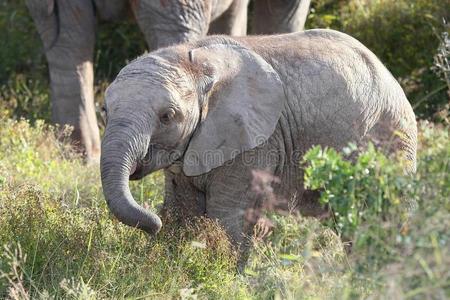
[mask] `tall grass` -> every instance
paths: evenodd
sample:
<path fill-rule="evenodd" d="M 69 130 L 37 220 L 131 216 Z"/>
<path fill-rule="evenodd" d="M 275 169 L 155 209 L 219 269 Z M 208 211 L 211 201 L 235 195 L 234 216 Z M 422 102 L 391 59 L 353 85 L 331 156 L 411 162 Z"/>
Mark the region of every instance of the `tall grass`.
<path fill-rule="evenodd" d="M 420 130 L 421 145 L 418 162 L 418 173 L 408 180 L 416 205 L 414 211 L 399 202 L 391 206 L 381 215 L 368 211 L 366 217 L 343 239 L 333 225 L 313 219 L 294 216 L 268 215 L 276 227 L 266 240 L 253 239 L 253 249 L 243 273 L 236 272 L 236 254 L 229 244 L 223 231 L 214 221 L 206 219 L 193 220 L 183 228 L 165 219 L 163 231 L 156 237 L 151 237 L 117 222 L 109 213 L 101 192 L 98 169 L 84 166 L 78 157 L 71 152 L 58 130 L 38 122 L 32 126 L 26 121 L 15 121 L 2 116 L 0 120 L 0 243 L 2 250 L 0 257 L 0 295 L 16 299 L 53 297 L 78 299 L 127 298 L 139 299 L 150 298 L 270 299 L 387 298 L 444 298 L 450 295 L 449 251 L 450 239 L 450 186 L 449 169 L 450 147 L 448 128 L 422 123 Z M 155 174 L 142 181 L 132 184 L 132 192 L 138 201 L 156 210 L 162 199 L 162 174 Z M 340 185 L 330 179 L 325 188 L 343 199 L 352 199 L 344 184 Z M 323 155 L 319 158 L 310 153 L 309 163 L 333 163 L 333 159 L 325 157 L 328 150 L 320 150 Z M 359 198 L 369 197 L 376 188 L 372 185 L 358 189 Z M 393 169 L 379 174 L 403 177 Z M 327 171 L 319 172 L 314 178 L 326 178 Z M 398 196 L 399 191 L 393 190 L 391 196 Z"/>

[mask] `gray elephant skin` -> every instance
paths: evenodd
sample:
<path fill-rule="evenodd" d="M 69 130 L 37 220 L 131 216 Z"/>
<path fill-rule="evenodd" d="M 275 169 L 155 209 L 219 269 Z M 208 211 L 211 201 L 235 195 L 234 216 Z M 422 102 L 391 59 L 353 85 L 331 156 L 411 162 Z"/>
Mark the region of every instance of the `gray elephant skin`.
<path fill-rule="evenodd" d="M 252 34 L 263 34 L 288 33 L 302 31 L 308 16 L 310 4 L 311 0 L 254 0 L 253 3 L 254 8 L 252 22 L 251 24 Z"/>
<path fill-rule="evenodd" d="M 113 21 L 127 18 L 127 8 L 131 9 L 139 26 L 143 32 L 150 50 L 204 37 L 210 28 L 216 32 L 234 35 L 244 35 L 246 31 L 248 0 L 226 0 L 222 1 L 206 0 L 192 0 L 188 1 L 176 0 L 110 0 L 27 0 L 26 3 L 43 42 L 50 73 L 52 116 L 53 122 L 60 124 L 68 124 L 74 127 L 72 138 L 74 142 L 90 162 L 98 162 L 100 154 L 100 140 L 94 104 L 93 82 L 94 82 L 93 65 L 96 19 Z"/>
<path fill-rule="evenodd" d="M 363 143 L 368 136 L 390 139 L 394 137 L 393 148 L 406 159 L 406 169 L 411 172 L 415 170 L 417 129 L 414 113 L 400 85 L 371 51 L 350 36 L 331 30 L 309 30 L 299 33 L 269 36 L 241 37 L 212 36 L 198 41 L 165 48 L 140 57 L 123 68 L 105 94 L 107 126 L 102 143 L 101 176 L 104 194 L 110 210 L 121 222 L 153 234 L 158 233 L 163 223 L 155 213 L 145 210 L 134 201 L 129 189 L 129 179 L 138 179 L 157 170 L 165 169 L 165 187 L 164 212 L 194 216 L 206 216 L 219 221 L 236 245 L 243 244 L 258 218 L 259 209 L 267 198 L 253 188 L 252 181 L 256 171 L 280 178 L 273 191 L 278 199 L 289 199 L 296 194 L 300 212 L 308 213 L 309 209 L 302 183 L 303 173 L 299 163 L 301 157 L 313 144 L 341 149 L 351 141 Z"/>
<path fill-rule="evenodd" d="M 247 30 L 247 12 L 248 0 L 101 0 L 26 0 L 27 5 L 43 42 L 50 73 L 52 116 L 54 122 L 60 124 L 68 124 L 74 127 L 73 140 L 81 152 L 85 153 L 88 161 L 97 162 L 100 154 L 100 141 L 94 104 L 93 82 L 94 82 L 93 65 L 96 19 L 111 21 L 127 18 L 127 11 L 131 10 L 145 37 L 150 50 L 156 49 L 178 43 L 196 40 L 209 34 L 245 35 Z M 302 30 L 310 0 L 276 1 L 255 0 L 255 11 L 262 14 L 261 18 L 255 18 L 253 23 L 257 33 L 269 33 L 275 31 Z"/>

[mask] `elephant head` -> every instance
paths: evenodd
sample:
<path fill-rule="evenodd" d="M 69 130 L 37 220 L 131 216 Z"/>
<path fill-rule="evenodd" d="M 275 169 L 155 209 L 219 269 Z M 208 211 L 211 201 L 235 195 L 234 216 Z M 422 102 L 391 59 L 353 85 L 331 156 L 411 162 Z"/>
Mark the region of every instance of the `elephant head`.
<path fill-rule="evenodd" d="M 171 166 L 177 161 L 182 164 L 186 176 L 198 176 L 222 165 L 240 153 L 257 146 L 266 140 L 274 131 L 283 106 L 284 90 L 277 73 L 260 55 L 236 43 L 222 38 L 209 38 L 203 44 L 183 45 L 163 49 L 138 58 L 123 69 L 106 91 L 106 101 L 107 126 L 102 143 L 101 166 L 102 183 L 105 197 L 112 212 L 119 220 L 128 225 L 140 228 L 149 233 L 156 233 L 161 228 L 161 221 L 157 215 L 144 210 L 133 199 L 128 186 L 128 179 L 138 179 L 153 171 Z M 209 155 L 212 150 L 217 155 Z"/>

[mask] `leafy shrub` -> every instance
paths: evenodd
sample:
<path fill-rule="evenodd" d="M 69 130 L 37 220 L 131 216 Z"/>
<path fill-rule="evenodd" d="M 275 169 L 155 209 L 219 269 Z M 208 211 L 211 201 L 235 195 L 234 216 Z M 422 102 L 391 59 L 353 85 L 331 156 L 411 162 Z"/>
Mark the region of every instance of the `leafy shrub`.
<path fill-rule="evenodd" d="M 324 222 L 343 236 L 353 242 L 352 253 L 356 274 L 376 274 L 373 278 L 377 285 L 385 286 L 389 284 L 391 295 L 416 296 L 429 297 L 436 294 L 443 295 L 450 291 L 450 275 L 444 265 L 449 265 L 450 234 L 448 230 L 450 223 L 450 142 L 447 129 L 441 130 L 423 121 L 420 125 L 420 144 L 417 173 L 413 175 L 405 175 L 400 164 L 393 164 L 391 160 L 370 146 L 367 151 L 360 154 L 353 163 L 347 159 L 353 148 L 344 149 L 344 155 L 332 149 L 313 148 L 305 155 L 304 159 L 308 166 L 305 171 L 305 184 L 310 188 L 321 190 L 320 202 L 328 205 L 334 213 L 333 218 Z M 375 292 L 381 296 L 385 293 Z"/>
<path fill-rule="evenodd" d="M 366 151 L 358 155 L 354 163 L 349 159 L 356 149 L 355 145 L 351 144 L 344 149 L 343 154 L 332 148 L 323 149 L 319 146 L 314 147 L 306 153 L 303 159 L 307 166 L 305 170 L 305 187 L 315 190 L 322 190 L 320 200 L 321 204 L 329 206 L 333 213 L 333 217 L 327 222 L 337 230 L 339 234 L 348 237 L 352 237 L 356 230 L 362 223 L 377 220 L 386 215 L 392 206 L 398 206 L 407 200 L 411 205 L 415 199 L 411 199 L 412 184 L 411 179 L 402 174 L 401 164 L 393 164 L 391 160 L 375 149 L 373 145 L 369 144 Z"/>
<path fill-rule="evenodd" d="M 24 73 L 31 73 L 35 74 L 44 73 L 46 68 L 44 54 L 40 42 L 38 34 L 25 6 L 25 1 L 4 0 L 0 2 L 0 39 L 2 42 L 0 49 L 0 84 L 17 74 Z"/>
<path fill-rule="evenodd" d="M 94 61 L 95 62 L 94 69 L 97 82 L 108 81 L 112 81 L 122 68 L 133 59 L 145 52 L 147 48 L 144 37 L 137 25 L 130 16 L 130 18 L 121 22 L 100 22 L 97 30 L 96 43 L 96 47 Z"/>
<path fill-rule="evenodd" d="M 337 30 L 341 30 L 342 26 L 341 14 L 341 10 L 348 4 L 348 0 L 311 0 L 310 11 L 306 24 L 305 23 L 306 28 L 332 28 Z"/>
<path fill-rule="evenodd" d="M 25 6 L 25 1 L 17 1 L 5 0 L 0 2 L 0 39 L 2 43 L 0 50 L 0 109 L 8 112 L 9 117 L 26 117 L 33 122 L 38 119 L 50 120 L 50 114 L 48 84 L 45 57 L 38 34 Z"/>

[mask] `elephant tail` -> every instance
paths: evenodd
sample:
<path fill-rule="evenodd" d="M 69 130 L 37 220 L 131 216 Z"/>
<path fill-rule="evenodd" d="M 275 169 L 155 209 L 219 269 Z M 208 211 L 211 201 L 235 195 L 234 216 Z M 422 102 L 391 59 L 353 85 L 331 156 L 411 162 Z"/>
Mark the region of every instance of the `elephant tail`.
<path fill-rule="evenodd" d="M 398 149 L 402 154 L 406 164 L 405 168 L 408 173 L 414 173 L 416 170 L 417 137 L 417 125 L 414 112 L 408 102 L 408 108 L 404 115 L 398 122 L 398 127 L 396 132 L 394 132 L 398 137 Z"/>
<path fill-rule="evenodd" d="M 384 118 L 389 127 L 390 129 L 390 141 L 392 141 L 393 150 L 399 154 L 402 161 L 404 163 L 405 171 L 410 174 L 416 171 L 417 135 L 417 128 L 416 117 L 410 104 L 405 95 L 403 93 L 402 97 L 399 97 L 394 109 L 389 110 L 384 114 Z"/>
<path fill-rule="evenodd" d="M 399 158 L 404 165 L 405 171 L 410 174 L 414 173 L 416 169 L 417 135 L 417 127 L 416 118 L 412 108 L 402 90 L 402 93 L 390 98 L 395 100 L 386 101 L 387 105 L 387 109 L 383 110 L 379 115 L 379 117 L 374 125 L 367 134 L 367 138 L 386 153 L 397 153 Z"/>

